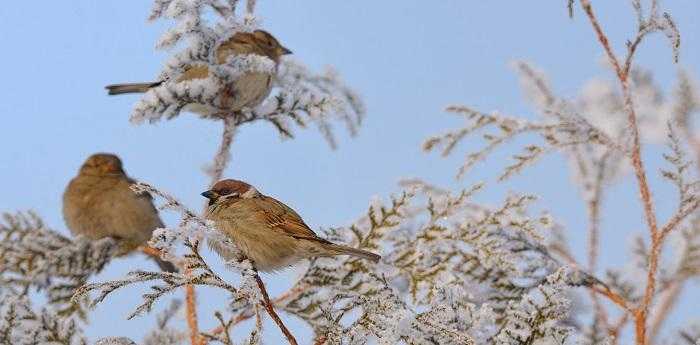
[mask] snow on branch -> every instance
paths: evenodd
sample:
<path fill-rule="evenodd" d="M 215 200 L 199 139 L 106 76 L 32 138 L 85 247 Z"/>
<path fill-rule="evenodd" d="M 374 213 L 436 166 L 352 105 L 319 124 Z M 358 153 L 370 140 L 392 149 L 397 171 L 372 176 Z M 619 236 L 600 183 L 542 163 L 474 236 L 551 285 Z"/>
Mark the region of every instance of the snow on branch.
<path fill-rule="evenodd" d="M 39 311 L 35 311 L 28 296 L 17 294 L 7 288 L 0 288 L 0 343 L 4 344 L 23 345 L 55 344 L 70 345 L 86 345 L 87 341 L 83 336 L 78 322 L 75 318 L 62 316 L 50 308 L 43 308 Z"/>
<path fill-rule="evenodd" d="M 343 122 L 352 136 L 356 134 L 363 120 L 366 110 L 364 104 L 357 93 L 344 84 L 337 73 L 329 67 L 322 73 L 314 73 L 297 61 L 291 60 L 284 60 L 281 64 L 277 80 L 279 91 L 258 108 L 243 112 L 242 117 L 236 122 L 245 123 L 260 120 L 270 122 L 278 131 L 282 137 L 293 138 L 291 124 L 295 124 L 301 128 L 306 128 L 309 123 L 314 123 L 332 148 L 336 147 L 336 141 L 332 132 L 331 119 Z"/>
<path fill-rule="evenodd" d="M 358 244 L 360 248 L 392 248 L 384 260 L 380 276 L 366 268 L 364 261 L 340 258 L 315 260 L 291 290 L 297 290 L 297 296 L 283 300 L 284 310 L 306 320 L 316 332 L 317 343 L 362 343 L 373 337 L 391 343 L 406 341 L 419 343 L 437 341 L 442 344 L 486 343 L 493 340 L 511 319 L 500 316 L 507 307 L 525 314 L 523 308 L 511 304 L 548 281 L 548 277 L 561 267 L 541 242 L 541 231 L 549 226 L 550 220 L 546 217 L 528 218 L 526 208 L 533 198 L 520 196 L 509 197 L 500 208 L 475 207 L 469 200 L 482 186 L 478 185 L 454 195 L 437 188 L 415 188 L 392 198 L 386 206 L 375 202 L 365 215 L 349 227 L 331 229 L 328 233 L 331 238 Z M 561 325 L 560 331 L 539 335 L 536 330 L 554 326 L 563 319 L 566 297 L 560 294 L 540 304 L 558 312 L 546 312 L 552 320 L 541 326 L 542 318 L 531 318 L 532 338 L 563 336 L 565 327 Z M 575 286 L 591 286 L 598 283 L 583 271 L 569 270 L 571 274 L 562 289 L 568 291 Z M 409 183 L 414 186 L 427 184 L 414 180 Z M 338 321 L 350 317 L 350 325 Z M 464 291 L 480 291 L 473 295 Z"/>
<path fill-rule="evenodd" d="M 676 25 L 668 13 L 660 14 L 656 0 L 650 0 L 648 10 L 637 0 L 632 3 L 638 22 L 637 34 L 627 44 L 627 53 L 621 60 L 614 52 L 589 0 L 579 0 L 616 77 L 614 81 L 594 79 L 586 84 L 574 99 L 558 97 L 542 73 L 526 63 L 516 62 L 515 67 L 520 75 L 525 96 L 533 105 L 540 117 L 533 120 L 482 112 L 462 106 L 450 106 L 447 111 L 465 115 L 467 126 L 428 139 L 423 146 L 426 151 L 441 149 L 443 155 L 450 155 L 465 138 L 481 135 L 483 146 L 474 152 L 468 152 L 457 176 L 462 177 L 469 169 L 515 138 L 530 134 L 539 138 L 539 143 L 530 142 L 514 156 L 514 162 L 505 167 L 498 180 L 503 180 L 521 171 L 547 152 L 561 152 L 571 163 L 571 173 L 581 189 L 588 213 L 589 229 L 588 266 L 594 273 L 597 268 L 601 210 L 607 186 L 618 178 L 634 171 L 652 243 L 638 239 L 633 250 L 636 275 L 622 269 L 608 269 L 605 285 L 593 278 L 590 294 L 595 312 L 592 327 L 586 326 L 583 336 L 594 343 L 603 340 L 605 333 L 613 342 L 630 319 L 634 322 L 637 345 L 652 344 L 661 324 L 673 306 L 687 278 L 678 267 L 685 267 L 686 254 L 679 259 L 675 268 L 658 269 L 664 240 L 668 236 L 692 243 L 694 217 L 699 207 L 696 172 L 689 168 L 696 165 L 684 152 L 686 144 L 699 156 L 700 147 L 692 117 L 698 108 L 698 91 L 686 73 L 680 73 L 676 92 L 668 97 L 654 81 L 651 73 L 632 65 L 637 48 L 646 36 L 653 32 L 662 32 L 668 37 L 673 48 L 674 61 L 678 61 L 680 36 Z M 670 150 L 663 157 L 672 167 L 661 171 L 661 175 L 676 186 L 679 200 L 677 210 L 662 224 L 658 226 L 648 181 L 641 154 L 642 144 L 660 143 L 666 137 Z M 620 320 L 615 322 L 608 317 L 608 313 L 599 300 L 601 295 L 624 310 Z M 560 241 L 546 248 L 574 266 L 577 261 Z M 531 343 L 532 330 L 526 334 L 513 333 L 507 337 L 517 343 Z M 567 1 L 571 17 L 576 0 Z"/>
<path fill-rule="evenodd" d="M 498 179 L 502 181 L 518 173 L 535 162 L 544 154 L 556 151 L 563 153 L 572 163 L 574 176 L 588 198 L 592 197 L 597 179 L 607 184 L 629 170 L 622 167 L 621 158 L 630 155 L 631 145 L 630 141 L 620 142 L 615 138 L 629 138 L 623 95 L 615 91 L 614 84 L 600 79 L 593 79 L 585 84 L 577 97 L 572 100 L 566 100 L 555 95 L 542 73 L 524 61 L 513 64 L 521 77 L 521 85 L 525 95 L 541 116 L 536 121 L 494 113 L 484 113 L 465 106 L 449 106 L 446 111 L 463 116 L 468 124 L 463 128 L 427 139 L 422 147 L 426 151 L 440 150 L 443 156 L 450 155 L 465 138 L 479 136 L 485 145 L 477 151 L 468 153 L 463 164 L 459 169 L 457 176 L 462 177 L 476 164 L 484 160 L 494 151 L 520 136 L 533 134 L 541 138 L 541 143 L 531 143 L 522 148 L 521 153 L 513 155 L 513 162 L 505 167 Z M 637 109 L 642 137 L 646 142 L 659 143 L 666 135 L 664 130 L 668 121 L 675 118 L 682 119 L 695 109 L 695 93 L 690 82 L 681 73 L 679 91 L 667 100 L 649 72 L 636 69 L 630 72 L 630 87 Z"/>
<path fill-rule="evenodd" d="M 314 330 L 317 343 L 363 343 L 374 337 L 388 343 L 410 340 L 419 343 L 437 340 L 442 344 L 474 344 L 511 337 L 539 339 L 564 339 L 570 334 L 564 320 L 569 308 L 565 293 L 576 287 L 592 287 L 600 282 L 584 272 L 571 268 L 561 272 L 562 265 L 549 253 L 543 240 L 553 221 L 545 216 L 529 217 L 528 205 L 535 200 L 529 196 L 511 195 L 498 208 L 476 207 L 470 200 L 483 186 L 477 185 L 454 195 L 440 188 L 426 188 L 427 184 L 414 180 L 411 188 L 391 198 L 388 204 L 373 201 L 364 216 L 348 227 L 334 228 L 327 231 L 329 239 L 372 250 L 389 249 L 378 272 L 365 261 L 350 257 L 320 258 L 313 260 L 301 278 L 288 292 L 273 300 L 276 307 L 307 322 Z M 221 326 L 216 330 L 202 333 L 202 338 L 230 344 L 229 334 L 239 321 L 255 316 L 257 325 L 249 336 L 251 340 L 259 339 L 261 291 L 255 281 L 257 276 L 245 258 L 228 263 L 230 268 L 241 272 L 244 280 L 235 286 L 225 281 L 214 272 L 200 254 L 199 242 L 204 240 L 236 250 L 232 243 L 220 243 L 214 228 L 172 197 L 147 184 L 139 183 L 132 187 L 138 192 L 147 192 L 165 201 L 160 208 L 178 211 L 182 217 L 178 227 L 156 230 L 150 244 L 162 253 L 164 259 L 180 263 L 190 271 L 189 275 L 177 273 L 132 271 L 123 279 L 87 284 L 76 293 L 75 297 L 92 295 L 92 305 L 102 301 L 115 290 L 146 282 L 153 284 L 129 318 L 149 312 L 162 297 L 188 284 L 212 286 L 230 295 L 228 309 L 215 315 Z M 176 336 L 171 330 L 161 334 L 156 332 L 150 339 Z M 184 245 L 184 253 L 178 254 L 178 245 Z M 482 291 L 477 296 L 465 291 Z M 158 328 L 165 328 L 167 316 Z M 512 332 L 515 327 L 521 331 L 517 336 Z"/>
<path fill-rule="evenodd" d="M 304 128 L 313 122 L 332 147 L 336 146 L 331 123 L 337 121 L 344 123 L 351 134 L 355 135 L 365 113 L 365 107 L 356 93 L 345 85 L 334 70 L 329 69 L 321 73 L 314 73 L 300 63 L 289 59 L 283 59 L 278 66 L 270 58 L 260 55 L 232 55 L 222 64 L 216 50 L 222 43 L 238 32 L 250 32 L 259 28 L 258 22 L 251 12 L 255 2 L 248 2 L 246 14 L 241 18 L 235 15 L 237 1 L 193 0 L 157 0 L 149 19 L 172 19 L 178 24 L 165 33 L 156 46 L 161 49 L 170 48 L 180 45 L 185 46 L 166 63 L 159 80 L 164 82 L 150 89 L 136 105 L 130 118 L 133 123 L 153 122 L 176 117 L 184 110 L 193 110 L 205 118 L 216 119 L 232 117 L 234 126 L 257 121 L 269 122 L 284 139 L 293 137 L 292 125 Z M 227 106 L 228 86 L 244 74 L 249 72 L 268 73 L 276 76 L 273 81 L 273 91 L 266 101 L 256 107 L 232 112 Z M 199 67 L 203 75 L 200 79 L 179 80 L 185 70 Z M 217 20 L 213 25 L 206 21 L 206 14 L 213 11 Z"/>
<path fill-rule="evenodd" d="M 146 183 L 137 183 L 131 186 L 136 193 L 148 192 L 155 197 L 162 198 L 164 202 L 160 209 L 178 212 L 181 217 L 179 225 L 173 228 L 156 229 L 148 245 L 159 251 L 163 259 L 178 264 L 185 273 L 134 271 L 130 272 L 122 279 L 86 284 L 76 290 L 73 299 L 91 297 L 90 307 L 102 302 L 110 295 L 117 290 L 146 282 L 152 283 L 151 291 L 142 295 L 143 300 L 127 318 L 129 319 L 150 312 L 159 300 L 178 289 L 190 286 L 208 286 L 220 289 L 229 294 L 230 303 L 229 308 L 234 311 L 249 306 L 255 306 L 264 302 L 269 305 L 267 294 L 257 273 L 252 264 L 229 239 L 213 226 L 212 222 L 202 219 L 170 195 L 161 191 Z M 227 262 L 227 267 L 240 273 L 242 277 L 240 284 L 234 285 L 227 282 L 211 269 L 200 253 L 200 241 L 207 241 L 210 247 L 229 252 L 235 259 Z M 278 323 L 285 334 L 289 332 L 274 311 L 268 308 L 268 312 Z M 251 339 L 258 339 L 263 325 L 259 322 L 251 335 Z M 170 337 L 177 336 L 168 331 L 165 336 Z M 204 333 L 203 338 L 213 338 Z M 184 253 L 177 252 L 184 246 Z M 290 343 L 294 339 L 290 334 Z M 201 337 L 198 333 L 195 339 Z"/>
<path fill-rule="evenodd" d="M 232 296 L 233 300 L 252 298 L 257 301 L 258 293 L 250 287 L 254 283 L 244 281 L 241 286 L 248 286 L 243 291 L 239 291 L 240 287 L 233 286 L 225 281 L 214 272 L 200 254 L 200 241 L 205 240 L 209 241 L 210 246 L 224 246 L 229 252 L 238 252 L 237 247 L 217 230 L 213 226 L 210 222 L 201 218 L 170 195 L 160 191 L 150 185 L 143 183 L 138 183 L 131 186 L 136 193 L 147 192 L 154 196 L 162 198 L 165 202 L 160 208 L 166 210 L 176 211 L 182 216 L 177 228 L 165 228 L 155 230 L 149 245 L 160 252 L 164 260 L 176 263 L 189 274 L 165 272 L 132 271 L 125 278 L 106 282 L 86 284 L 76 291 L 74 298 L 86 296 L 93 292 L 97 292 L 97 296 L 92 299 L 90 305 L 94 306 L 102 301 L 110 294 L 115 291 L 138 283 L 149 282 L 156 282 L 151 288 L 152 292 L 143 295 L 143 302 L 129 315 L 128 319 L 150 312 L 156 302 L 163 297 L 187 285 L 206 285 L 219 288 L 228 291 Z M 228 266 L 240 271 L 244 278 L 251 279 L 254 271 L 250 262 L 241 255 L 241 260 L 228 262 Z M 180 245 L 185 247 L 185 254 L 179 255 L 177 251 Z"/>
<path fill-rule="evenodd" d="M 677 60 L 680 37 L 674 21 L 651 0 L 648 12 L 638 0 L 632 2 L 638 23 L 637 35 L 628 43 L 626 60 L 618 60 L 594 15 L 590 1 L 580 0 L 623 87 L 621 92 L 610 82 L 594 78 L 572 100 L 558 96 L 542 72 L 525 62 L 514 62 L 526 98 L 532 103 L 540 118 L 529 119 L 479 111 L 462 105 L 449 106 L 446 111 L 464 117 L 466 126 L 428 139 L 423 149 L 449 155 L 468 137 L 479 135 L 483 146 L 467 155 L 458 174 L 459 178 L 498 149 L 523 136 L 535 136 L 538 141 L 524 145 L 498 177 L 501 181 L 521 172 L 549 152 L 561 152 L 571 163 L 572 174 L 582 191 L 589 218 L 589 272 L 582 270 L 564 242 L 562 228 L 545 212 L 533 212 L 533 195 L 512 193 L 493 206 L 472 200 L 484 186 L 483 182 L 461 190 L 450 190 L 416 179 L 402 181 L 403 191 L 384 200 L 375 199 L 356 222 L 323 231 L 330 240 L 383 254 L 377 265 L 349 256 L 313 259 L 292 288 L 271 299 L 250 261 L 215 226 L 170 195 L 144 182 L 131 186 L 135 193 L 148 193 L 161 202 L 160 209 L 180 214 L 178 225 L 155 230 L 149 245 L 164 259 L 182 268 L 181 273 L 134 271 L 119 279 L 88 283 L 115 255 L 114 240 L 70 239 L 46 227 L 33 213 L 5 214 L 0 233 L 0 342 L 15 344 L 87 344 L 79 324 L 87 305 L 96 306 L 120 289 L 140 289 L 149 285 L 128 319 L 151 312 L 169 294 L 185 288 L 189 334 L 169 325 L 183 304 L 177 300 L 163 310 L 154 329 L 142 340 L 143 345 L 181 344 L 188 339 L 194 345 L 211 342 L 233 345 L 232 336 L 241 322 L 256 318 L 245 343 L 261 344 L 264 311 L 275 321 L 292 345 L 297 343 L 274 309 L 302 319 L 314 332 L 313 344 L 484 344 L 613 343 L 628 320 L 635 319 L 638 344 L 652 343 L 686 283 L 700 275 L 700 229 L 698 181 L 686 148 L 700 152 L 691 117 L 700 105 L 697 89 L 687 75 L 680 73 L 677 92 L 667 99 L 648 72 L 632 66 L 632 59 L 642 39 L 651 32 L 664 32 L 671 42 Z M 355 135 L 366 111 L 360 99 L 331 69 L 318 74 L 289 58 L 278 61 L 258 55 L 236 55 L 220 60 L 216 49 L 233 34 L 259 29 L 254 0 L 247 0 L 244 13 L 237 14 L 237 0 L 155 0 L 150 19 L 169 19 L 177 23 L 157 42 L 157 48 L 177 50 L 163 67 L 160 84 L 147 91 L 130 117 L 136 123 L 176 118 L 183 110 L 197 110 L 205 119 L 222 120 L 224 128 L 220 146 L 207 174 L 218 181 L 227 166 L 235 133 L 242 124 L 257 122 L 270 123 L 283 138 L 293 138 L 295 128 L 317 127 L 331 147 L 337 145 L 332 126 L 340 121 Z M 609 268 L 604 282 L 595 277 L 600 212 L 606 186 L 631 170 L 624 158 L 630 158 L 646 187 L 646 174 L 641 163 L 640 142 L 655 143 L 666 137 L 669 150 L 663 157 L 671 166 L 660 173 L 678 189 L 677 210 L 658 229 L 651 206 L 644 213 L 653 216 L 651 244 L 640 237 L 634 244 L 632 269 Z M 272 92 L 260 105 L 233 111 L 225 107 L 226 86 L 248 73 L 274 74 Z M 211 286 L 227 295 L 229 303 L 214 314 L 218 327 L 209 331 L 199 331 L 192 286 Z M 231 283 L 220 276 L 204 258 L 202 244 L 231 253 L 227 267 L 241 275 L 240 283 Z M 584 289 L 593 297 L 594 322 L 582 322 L 571 296 Z M 656 267 L 666 235 L 678 254 Z M 34 290 L 47 292 L 48 304 L 35 310 L 28 295 Z M 675 340 L 685 344 L 697 343 L 697 327 L 690 325 Z M 100 345 L 132 345 L 137 343 L 121 336 L 98 339 Z M 620 321 L 612 320 L 597 298 L 604 298 L 620 310 Z M 179 80 L 188 68 L 202 68 L 201 79 Z M 642 188 L 643 202 L 652 205 L 648 188 Z M 632 276 L 648 275 L 647 288 Z M 576 0 L 567 1 L 571 16 Z"/>
<path fill-rule="evenodd" d="M 696 179 L 692 179 L 689 171 L 693 164 L 688 158 L 672 122 L 668 122 L 667 127 L 668 146 L 671 152 L 663 155 L 664 159 L 675 169 L 671 170 L 662 170 L 661 173 L 663 177 L 676 186 L 679 198 L 678 205 L 678 213 L 686 213 L 688 209 L 693 209 L 697 208 L 700 201 L 700 196 L 699 192 L 700 182 Z"/>
<path fill-rule="evenodd" d="M 32 290 L 46 291 L 49 305 L 53 306 L 59 315 L 77 314 L 86 317 L 80 300 L 71 301 L 72 292 L 86 282 L 89 277 L 101 271 L 116 253 L 117 247 L 114 240 L 107 238 L 96 242 L 83 237 L 69 238 L 46 227 L 41 219 L 33 212 L 21 213 L 3 215 L 4 220 L 0 227 L 0 280 L 3 289 L 12 289 L 24 296 Z"/>

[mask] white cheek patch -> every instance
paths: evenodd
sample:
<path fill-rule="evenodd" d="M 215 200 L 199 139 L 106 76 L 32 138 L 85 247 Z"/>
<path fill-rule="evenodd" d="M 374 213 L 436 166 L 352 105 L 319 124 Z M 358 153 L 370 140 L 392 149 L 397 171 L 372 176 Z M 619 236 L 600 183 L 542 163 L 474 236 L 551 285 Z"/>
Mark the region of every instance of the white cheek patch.
<path fill-rule="evenodd" d="M 249 187 L 249 188 L 246 192 L 241 195 L 241 198 L 246 198 L 246 199 L 255 197 L 256 196 L 259 194 L 257 190 L 253 187 Z"/>

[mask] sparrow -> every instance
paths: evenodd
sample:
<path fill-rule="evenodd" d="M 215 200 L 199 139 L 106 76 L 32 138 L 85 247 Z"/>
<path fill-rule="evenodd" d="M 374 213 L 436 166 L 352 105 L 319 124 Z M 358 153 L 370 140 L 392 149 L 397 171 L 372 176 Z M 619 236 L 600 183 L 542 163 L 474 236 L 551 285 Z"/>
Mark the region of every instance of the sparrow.
<path fill-rule="evenodd" d="M 211 189 L 200 194 L 209 199 L 206 215 L 224 235 L 238 245 L 244 254 L 254 262 L 256 268 L 261 271 L 274 271 L 294 264 L 301 260 L 316 257 L 326 257 L 340 255 L 349 255 L 378 262 L 382 257 L 367 251 L 333 243 L 316 235 L 295 211 L 280 201 L 265 195 L 249 184 L 240 180 L 226 179 L 215 183 Z M 226 260 L 236 259 L 232 253 L 210 241 L 210 247 Z"/>
<path fill-rule="evenodd" d="M 276 38 L 264 30 L 256 30 L 252 32 L 238 32 L 217 47 L 215 54 L 217 64 L 224 64 L 231 55 L 246 55 L 250 54 L 268 57 L 278 66 L 281 56 L 293 53 L 280 44 Z M 238 111 L 246 107 L 253 108 L 262 102 L 269 94 L 272 87 L 273 74 L 257 72 L 246 72 L 226 87 L 226 97 L 223 98 L 222 107 L 231 111 Z M 143 93 L 166 82 L 165 80 L 152 82 L 125 84 L 115 84 L 106 86 L 109 95 L 115 95 L 129 93 Z M 207 64 L 188 66 L 175 82 L 181 82 L 207 78 L 210 74 Z M 201 113 L 211 113 L 210 108 L 194 105 L 189 109 Z"/>
<path fill-rule="evenodd" d="M 111 237 L 118 241 L 119 249 L 117 255 L 121 256 L 133 252 L 140 246 L 144 245 L 151 237 L 153 230 L 164 227 L 156 209 L 149 194 L 145 193 L 136 194 L 129 186 L 136 182 L 125 174 L 120 157 L 109 153 L 97 153 L 90 156 L 82 165 L 77 175 L 69 183 L 63 195 L 63 217 L 68 227 L 73 235 L 82 235 L 92 240 L 97 240 L 107 237 Z M 176 272 L 174 265 L 159 258 L 153 257 L 162 271 Z"/>

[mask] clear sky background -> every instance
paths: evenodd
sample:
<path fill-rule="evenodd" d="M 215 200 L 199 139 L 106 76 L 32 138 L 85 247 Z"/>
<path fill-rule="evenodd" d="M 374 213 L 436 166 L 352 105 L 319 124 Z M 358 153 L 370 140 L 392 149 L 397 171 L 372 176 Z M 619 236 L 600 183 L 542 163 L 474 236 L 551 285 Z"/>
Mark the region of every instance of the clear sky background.
<path fill-rule="evenodd" d="M 453 178 L 464 153 L 477 147 L 464 144 L 451 159 L 420 153 L 424 138 L 462 124 L 459 119 L 442 111 L 447 104 L 461 103 L 486 111 L 497 110 L 532 118 L 533 111 L 521 96 L 517 79 L 508 64 L 515 59 L 528 60 L 546 71 L 558 94 L 572 98 L 581 85 L 593 76 L 610 76 L 600 66 L 601 50 L 586 19 L 578 9 L 573 21 L 567 17 L 566 1 L 397 1 L 259 0 L 257 11 L 265 28 L 274 33 L 302 61 L 316 69 L 331 64 L 364 98 L 369 112 L 357 138 L 350 138 L 338 123 L 339 148 L 333 152 L 315 130 L 298 131 L 295 141 L 282 141 L 267 123 L 243 127 L 235 139 L 231 164 L 224 175 L 243 179 L 294 207 L 313 228 L 346 225 L 362 214 L 373 196 L 385 197 L 399 190 L 398 179 L 418 176 L 436 184 L 456 188 L 484 180 L 490 184 L 477 200 L 496 204 L 510 190 L 540 194 L 539 208 L 548 210 L 565 226 L 578 257 L 584 260 L 586 232 L 585 210 L 562 158 L 554 154 L 507 183 L 499 184 L 494 180 L 512 150 L 504 149 L 458 182 Z M 220 135 L 220 125 L 186 113 L 173 121 L 133 127 L 127 120 L 136 96 L 108 97 L 103 87 L 109 83 L 143 81 L 156 77 L 166 54 L 152 49 L 158 37 L 170 23 L 146 24 L 151 1 L 78 0 L 70 1 L 5 1 L 0 10 L 0 64 L 3 68 L 0 99 L 0 211 L 35 209 L 51 227 L 67 233 L 61 214 L 61 194 L 87 155 L 100 151 L 116 152 L 123 158 L 127 172 L 174 195 L 192 208 L 199 209 L 203 201 L 199 194 L 209 182 L 200 168 L 212 160 Z M 680 65 L 698 79 L 700 55 L 700 3 L 696 0 L 667 0 L 661 6 L 673 15 L 682 35 L 681 63 L 674 66 L 668 44 L 662 35 L 655 35 L 640 48 L 638 63 L 653 70 L 659 83 L 669 90 Z M 633 178 L 630 174 L 610 191 L 603 214 L 601 267 L 625 265 L 632 235 L 644 230 Z M 153 317 L 124 320 L 147 286 L 117 293 L 93 313 L 87 331 L 90 336 L 125 335 L 138 340 L 153 324 Z M 629 1 L 592 1 L 601 21 L 619 52 L 636 28 Z M 660 148 L 650 147 L 645 155 L 662 220 L 670 213 L 677 199 L 658 176 Z M 696 280 L 686 289 L 679 307 L 667 324 L 677 326 L 697 317 L 698 285 Z M 214 290 L 200 292 L 203 329 L 213 326 L 211 310 L 225 308 L 224 299 Z M 151 269 L 155 266 L 139 257 L 115 260 L 98 279 L 120 276 L 135 267 Z M 297 272 L 290 270 L 281 274 L 264 276 L 274 294 L 289 285 Z M 272 324 L 267 324 L 266 338 L 271 345 L 282 336 Z M 290 320 L 300 339 L 310 336 L 298 321 Z M 173 216 L 163 217 L 172 224 Z"/>

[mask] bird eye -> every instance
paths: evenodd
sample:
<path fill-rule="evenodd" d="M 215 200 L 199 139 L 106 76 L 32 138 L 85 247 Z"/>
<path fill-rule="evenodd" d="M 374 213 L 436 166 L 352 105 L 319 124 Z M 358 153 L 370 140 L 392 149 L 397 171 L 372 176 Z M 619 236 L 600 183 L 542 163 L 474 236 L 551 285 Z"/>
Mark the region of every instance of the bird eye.
<path fill-rule="evenodd" d="M 226 196 L 230 198 L 235 198 L 239 197 L 240 194 L 237 192 L 233 192 L 233 190 L 225 188 L 218 191 L 219 196 Z"/>

